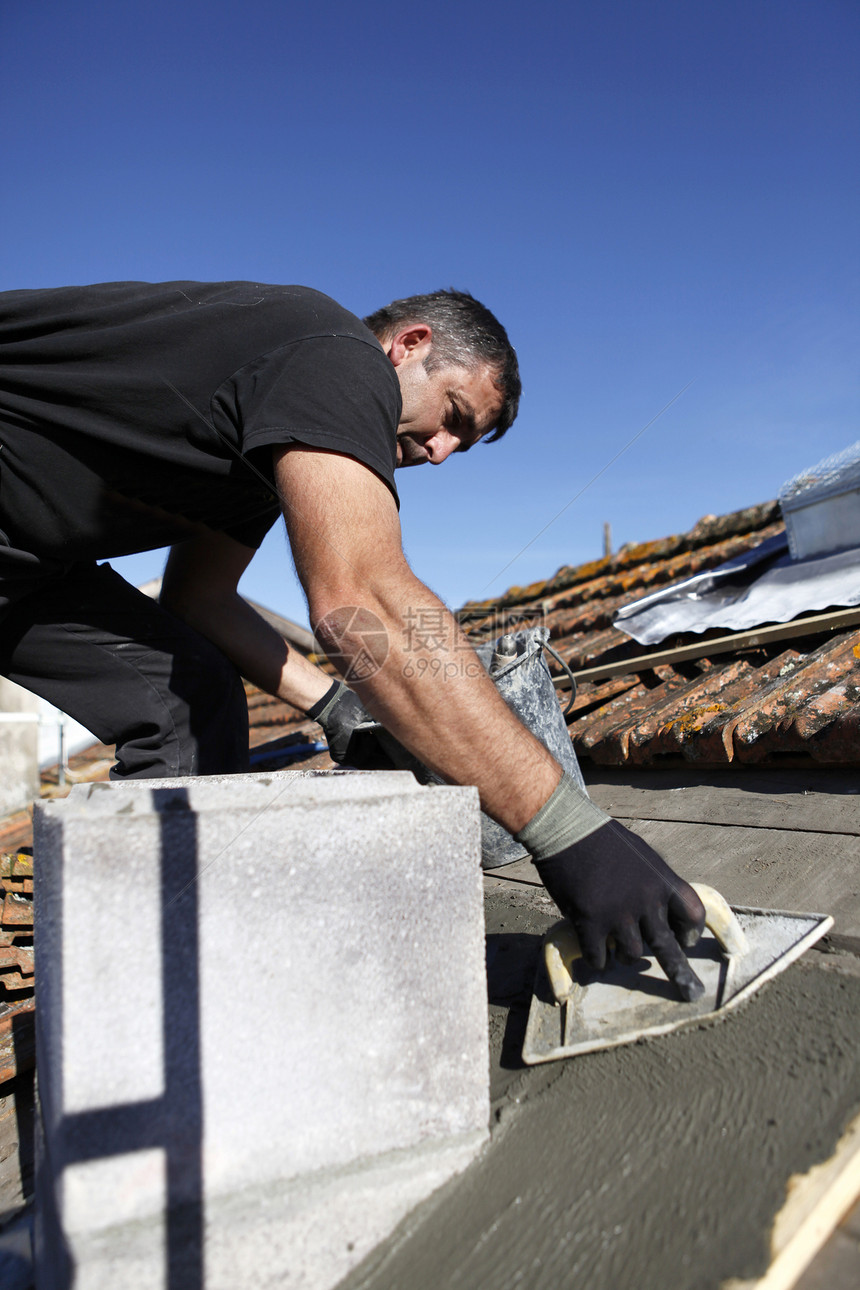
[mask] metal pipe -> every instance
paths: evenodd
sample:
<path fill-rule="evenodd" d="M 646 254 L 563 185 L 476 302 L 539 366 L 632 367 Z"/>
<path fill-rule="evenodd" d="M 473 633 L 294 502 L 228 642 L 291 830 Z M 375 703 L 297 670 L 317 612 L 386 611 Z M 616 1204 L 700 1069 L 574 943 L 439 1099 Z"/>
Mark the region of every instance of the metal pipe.
<path fill-rule="evenodd" d="M 65 727 L 65 721 L 62 713 L 58 713 L 59 743 L 58 770 L 58 787 L 63 788 L 66 784 L 66 768 Z"/>

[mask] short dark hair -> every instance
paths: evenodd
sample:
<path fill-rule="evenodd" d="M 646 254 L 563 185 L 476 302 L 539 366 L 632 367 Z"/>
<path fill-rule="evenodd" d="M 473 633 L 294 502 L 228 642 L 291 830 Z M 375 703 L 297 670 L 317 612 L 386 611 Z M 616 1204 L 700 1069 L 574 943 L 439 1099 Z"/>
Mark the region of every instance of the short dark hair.
<path fill-rule="evenodd" d="M 494 383 L 503 396 L 503 403 L 492 434 L 485 442 L 494 442 L 503 436 L 516 417 L 521 393 L 521 385 L 517 357 L 504 328 L 490 311 L 469 293 L 451 288 L 397 300 L 367 316 L 363 323 L 382 341 L 398 330 L 412 323 L 426 323 L 433 330 L 432 349 L 424 363 L 429 372 L 451 364 L 473 369 L 485 363 L 494 371 Z"/>

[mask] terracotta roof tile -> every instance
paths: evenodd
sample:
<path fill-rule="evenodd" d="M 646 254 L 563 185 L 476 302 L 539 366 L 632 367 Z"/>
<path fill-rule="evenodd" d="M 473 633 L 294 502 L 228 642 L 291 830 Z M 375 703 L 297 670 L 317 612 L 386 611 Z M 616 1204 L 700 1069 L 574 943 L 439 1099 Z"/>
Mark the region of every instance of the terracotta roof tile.
<path fill-rule="evenodd" d="M 806 744 L 806 750 L 818 761 L 828 763 L 856 763 L 860 758 L 860 705 L 855 698 L 852 706 L 842 711 L 837 719 L 811 737 Z"/>
<path fill-rule="evenodd" d="M 573 706 L 566 720 L 570 722 L 587 713 L 593 712 L 596 708 L 604 706 L 608 701 L 640 684 L 638 676 L 634 673 L 630 673 L 611 678 L 603 682 L 587 683 L 577 687 L 577 691 Z"/>
<path fill-rule="evenodd" d="M 639 722 L 630 735 L 629 751 L 631 760 L 650 761 L 659 751 L 665 735 L 676 725 L 685 724 L 689 730 L 698 718 L 706 712 L 714 713 L 726 709 L 726 694 L 733 685 L 739 691 L 754 670 L 745 660 L 736 659 L 723 669 L 711 668 L 675 691 L 664 685 L 660 691 L 662 697 Z"/>
<path fill-rule="evenodd" d="M 577 753 L 586 752 L 595 760 L 603 764 L 619 764 L 626 760 L 630 738 L 639 721 L 654 709 L 655 704 L 660 704 L 685 687 L 687 679 L 669 669 L 657 669 L 656 673 L 659 684 L 653 688 L 644 683 L 630 689 L 600 709 L 587 722 L 575 723 L 571 731 Z M 581 732 L 579 726 L 586 726 Z"/>
<path fill-rule="evenodd" d="M 686 755 L 688 749 L 695 745 L 705 727 L 718 728 L 723 719 L 727 719 L 739 703 L 778 674 L 790 662 L 801 657 L 794 651 L 786 651 L 775 660 L 757 667 L 747 659 L 738 659 L 715 671 L 715 675 L 711 677 L 712 689 L 702 702 L 689 705 L 682 711 L 667 714 L 664 724 L 649 744 L 648 750 L 653 757 L 675 754 Z"/>

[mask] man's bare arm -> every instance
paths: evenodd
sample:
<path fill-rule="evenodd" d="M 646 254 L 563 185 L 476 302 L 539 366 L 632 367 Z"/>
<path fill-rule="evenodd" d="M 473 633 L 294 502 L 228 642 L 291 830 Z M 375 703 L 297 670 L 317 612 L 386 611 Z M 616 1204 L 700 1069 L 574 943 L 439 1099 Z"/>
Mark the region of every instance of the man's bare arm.
<path fill-rule="evenodd" d="M 575 786 L 537 740 L 513 716 L 442 604 L 412 573 L 403 556 L 397 512 L 386 486 L 362 464 L 337 454 L 294 447 L 276 452 L 276 471 L 296 565 L 308 597 L 312 624 L 331 656 L 348 673 L 367 651 L 366 679 L 350 681 L 370 710 L 420 759 L 452 782 L 477 785 L 484 809 L 517 835 L 533 856 L 540 877 L 562 911 L 574 922 L 587 962 L 601 968 L 610 944 L 637 958 L 647 941 L 683 999 L 693 999 L 704 989 L 687 962 L 682 946 L 692 946 L 704 926 L 704 910 L 697 896 L 647 844 L 596 808 Z M 434 648 L 410 627 L 429 614 L 434 625 Z M 367 613 L 383 625 L 374 636 Z"/>
<path fill-rule="evenodd" d="M 275 630 L 258 615 L 238 593 L 238 583 L 254 554 L 253 550 L 220 533 L 213 531 L 177 545 L 171 551 L 164 573 L 160 603 L 218 646 L 244 676 L 265 691 L 305 711 L 321 697 L 331 684 L 330 678 L 287 644 Z"/>
<path fill-rule="evenodd" d="M 348 661 L 358 659 L 367 641 L 362 636 L 362 619 L 351 612 L 356 606 L 382 622 L 388 651 L 380 668 L 364 680 L 350 674 L 350 684 L 374 716 L 427 765 L 452 782 L 477 785 L 484 809 L 514 832 L 525 826 L 552 793 L 562 774 L 557 763 L 509 711 L 449 612 L 411 571 L 403 555 L 398 514 L 389 490 L 372 471 L 348 456 L 292 446 L 275 452 L 276 475 L 296 567 L 307 595 L 312 625 L 334 661 L 348 670 Z M 432 621 L 435 648 L 426 646 L 414 623 Z"/>

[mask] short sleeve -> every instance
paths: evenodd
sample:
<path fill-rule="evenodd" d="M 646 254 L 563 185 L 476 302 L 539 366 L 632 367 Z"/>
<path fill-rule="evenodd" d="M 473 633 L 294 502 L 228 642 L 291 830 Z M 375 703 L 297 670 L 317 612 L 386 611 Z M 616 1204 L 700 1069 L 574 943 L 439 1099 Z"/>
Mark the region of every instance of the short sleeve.
<path fill-rule="evenodd" d="M 280 510 L 277 506 L 272 512 L 263 514 L 251 520 L 238 524 L 232 525 L 224 530 L 228 536 L 246 547 L 257 550 L 280 514 Z"/>
<path fill-rule="evenodd" d="M 396 433 L 401 411 L 400 387 L 394 366 L 369 332 L 367 339 L 338 335 L 308 337 L 273 350 L 250 362 L 221 387 L 213 401 L 213 415 L 226 415 L 238 425 L 243 455 L 266 445 L 295 442 L 343 453 L 365 464 L 383 479 L 397 501 L 394 473 L 396 462 Z"/>

